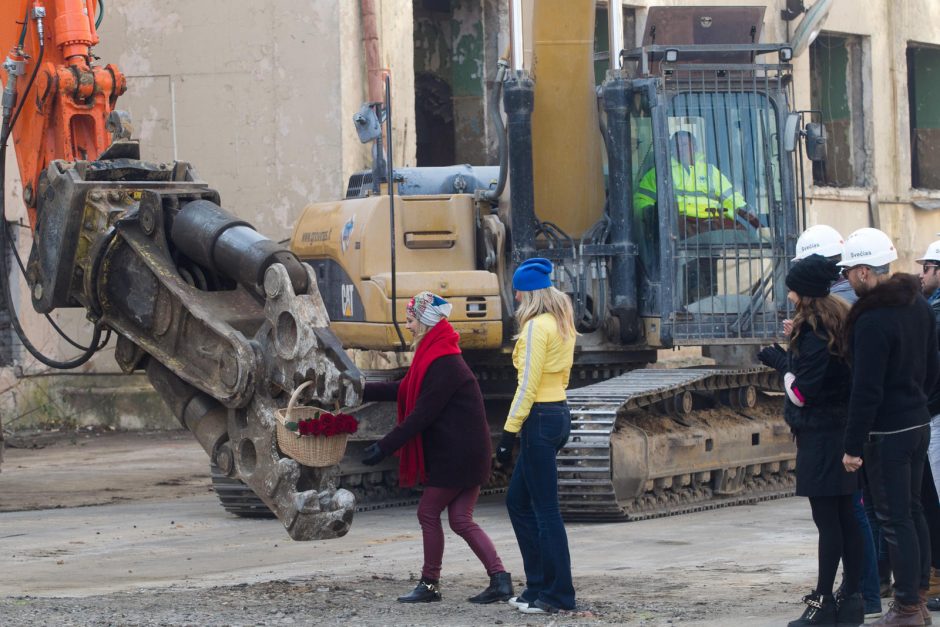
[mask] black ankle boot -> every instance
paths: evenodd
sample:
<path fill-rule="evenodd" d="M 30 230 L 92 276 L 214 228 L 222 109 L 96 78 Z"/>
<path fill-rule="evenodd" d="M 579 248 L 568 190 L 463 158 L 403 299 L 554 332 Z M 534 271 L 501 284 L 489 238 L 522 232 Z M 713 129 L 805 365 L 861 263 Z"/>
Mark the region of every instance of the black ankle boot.
<path fill-rule="evenodd" d="M 404 603 L 416 603 L 439 602 L 442 598 L 437 581 L 425 580 L 423 577 L 412 592 L 407 595 L 397 598 L 398 601 Z"/>
<path fill-rule="evenodd" d="M 837 627 L 857 627 L 864 623 L 864 601 L 861 593 L 857 593 L 850 595 L 837 597 L 836 602 L 837 607 L 836 622 Z"/>
<path fill-rule="evenodd" d="M 489 585 L 484 591 L 477 595 L 468 599 L 471 603 L 486 604 L 498 601 L 506 601 L 513 596 L 513 587 L 510 573 L 506 572 L 501 572 L 490 575 L 490 581 Z"/>
<path fill-rule="evenodd" d="M 836 606 L 833 597 L 828 595 L 825 596 L 814 592 L 804 597 L 803 600 L 807 607 L 802 616 L 798 619 L 788 623 L 788 627 L 806 627 L 820 625 L 834 625 L 836 618 Z"/>

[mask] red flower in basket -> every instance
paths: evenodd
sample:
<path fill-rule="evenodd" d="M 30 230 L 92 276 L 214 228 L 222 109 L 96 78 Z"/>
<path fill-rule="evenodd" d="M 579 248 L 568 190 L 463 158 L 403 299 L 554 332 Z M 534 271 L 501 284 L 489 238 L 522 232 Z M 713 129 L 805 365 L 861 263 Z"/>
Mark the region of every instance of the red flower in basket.
<path fill-rule="evenodd" d="M 321 412 L 315 417 L 297 421 L 295 431 L 302 436 L 322 436 L 329 437 L 342 434 L 350 434 L 355 433 L 358 427 L 358 422 L 353 416 L 346 414 L 333 414 L 329 412 Z M 289 430 L 293 425 L 288 423 Z"/>
<path fill-rule="evenodd" d="M 319 420 L 322 430 L 322 435 L 328 437 L 336 435 L 335 422 L 335 416 L 331 413 L 326 412 L 320 415 Z"/>

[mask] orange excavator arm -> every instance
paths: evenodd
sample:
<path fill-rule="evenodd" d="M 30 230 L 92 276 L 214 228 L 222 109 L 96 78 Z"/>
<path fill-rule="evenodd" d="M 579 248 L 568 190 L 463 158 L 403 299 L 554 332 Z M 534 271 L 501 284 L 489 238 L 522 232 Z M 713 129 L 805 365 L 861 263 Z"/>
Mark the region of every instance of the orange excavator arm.
<path fill-rule="evenodd" d="M 117 99 L 126 89 L 125 77 L 115 65 L 97 66 L 92 65 L 91 48 L 99 42 L 94 20 L 99 8 L 97 0 L 7 0 L 0 10 L 0 42 L 16 42 L 2 67 L 2 80 L 14 97 L 5 97 L 3 105 L 13 107 L 15 116 L 11 133 L 23 184 L 23 197 L 28 209 L 31 228 L 36 226 L 36 192 L 40 173 L 56 158 L 67 161 L 94 160 L 112 143 L 107 124 Z"/>

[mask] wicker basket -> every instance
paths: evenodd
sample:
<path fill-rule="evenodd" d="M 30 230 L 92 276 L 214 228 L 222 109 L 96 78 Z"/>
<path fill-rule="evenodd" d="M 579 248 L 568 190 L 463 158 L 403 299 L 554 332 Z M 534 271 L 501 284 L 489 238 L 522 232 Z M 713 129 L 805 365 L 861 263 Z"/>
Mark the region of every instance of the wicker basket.
<path fill-rule="evenodd" d="M 301 391 L 313 382 L 307 381 L 296 388 L 292 395 L 287 408 L 276 410 L 276 432 L 278 446 L 283 453 L 305 466 L 318 467 L 326 467 L 338 464 L 345 453 L 348 437 L 346 433 L 330 436 L 302 436 L 284 426 L 289 422 L 296 422 L 313 417 L 324 410 L 314 407 L 305 406 L 297 407 L 296 402 Z"/>

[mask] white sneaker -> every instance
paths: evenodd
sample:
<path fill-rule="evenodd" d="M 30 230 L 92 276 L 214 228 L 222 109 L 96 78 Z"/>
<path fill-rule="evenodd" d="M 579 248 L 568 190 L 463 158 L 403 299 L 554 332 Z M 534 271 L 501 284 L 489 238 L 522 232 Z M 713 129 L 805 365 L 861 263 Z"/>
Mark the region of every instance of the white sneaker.
<path fill-rule="evenodd" d="M 517 609 L 521 609 L 524 607 L 528 606 L 528 603 L 517 596 L 513 596 L 506 602 L 510 605 Z"/>
<path fill-rule="evenodd" d="M 544 614 L 549 613 L 534 603 L 530 604 L 526 604 L 518 608 L 520 612 L 527 614 Z"/>
<path fill-rule="evenodd" d="M 558 612 L 558 609 L 550 605 L 543 602 L 536 601 L 519 608 L 520 612 L 528 614 L 554 614 Z"/>

